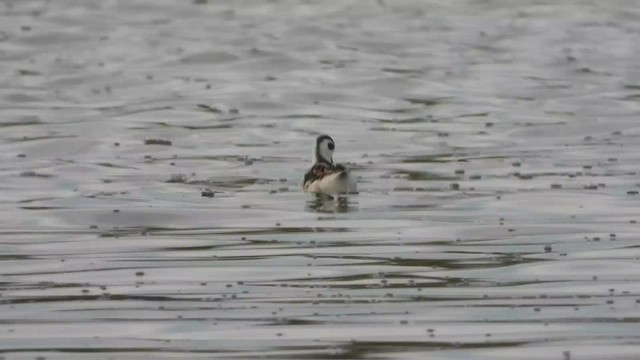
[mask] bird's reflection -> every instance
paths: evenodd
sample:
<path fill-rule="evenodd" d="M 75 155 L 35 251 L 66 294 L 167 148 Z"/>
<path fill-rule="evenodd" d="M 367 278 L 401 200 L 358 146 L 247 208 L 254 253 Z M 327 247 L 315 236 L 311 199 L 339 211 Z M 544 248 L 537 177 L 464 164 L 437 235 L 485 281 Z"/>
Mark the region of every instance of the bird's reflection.
<path fill-rule="evenodd" d="M 312 198 L 306 202 L 306 211 L 322 213 L 342 213 L 356 211 L 358 210 L 357 202 L 348 196 L 333 196 L 319 193 L 315 193 Z"/>

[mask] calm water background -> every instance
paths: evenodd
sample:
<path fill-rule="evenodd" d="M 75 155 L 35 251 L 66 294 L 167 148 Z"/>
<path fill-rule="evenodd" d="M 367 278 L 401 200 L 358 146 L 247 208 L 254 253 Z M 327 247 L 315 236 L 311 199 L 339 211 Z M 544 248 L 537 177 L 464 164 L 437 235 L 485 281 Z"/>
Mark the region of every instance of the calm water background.
<path fill-rule="evenodd" d="M 640 4 L 636 1 L 194 1 L 2 0 L 0 8 L 0 359 L 286 358 L 299 359 L 640 359 L 640 176 Z M 328 132 L 337 142 L 336 160 L 351 164 L 360 179 L 360 194 L 339 202 L 319 200 L 297 188 L 309 162 L 314 136 Z M 148 139 L 170 140 L 171 145 L 145 144 Z M 215 198 L 200 196 L 203 186 L 215 191 Z"/>

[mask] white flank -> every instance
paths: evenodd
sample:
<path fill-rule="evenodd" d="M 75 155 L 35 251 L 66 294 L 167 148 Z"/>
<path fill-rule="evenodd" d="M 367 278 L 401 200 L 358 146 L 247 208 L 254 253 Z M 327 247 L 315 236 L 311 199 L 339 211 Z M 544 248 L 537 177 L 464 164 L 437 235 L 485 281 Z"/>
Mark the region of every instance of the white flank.
<path fill-rule="evenodd" d="M 325 176 L 319 180 L 314 181 L 307 187 L 306 191 L 330 194 L 336 194 L 357 192 L 357 183 L 348 171 L 346 176 L 340 176 L 342 172 Z"/>

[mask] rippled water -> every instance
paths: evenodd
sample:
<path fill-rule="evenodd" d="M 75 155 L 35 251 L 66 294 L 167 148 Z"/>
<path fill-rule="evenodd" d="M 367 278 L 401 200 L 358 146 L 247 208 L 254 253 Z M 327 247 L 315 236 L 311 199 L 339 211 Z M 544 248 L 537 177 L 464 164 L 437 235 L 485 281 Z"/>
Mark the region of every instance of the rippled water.
<path fill-rule="evenodd" d="M 0 357 L 8 359 L 284 358 L 301 359 L 636 359 L 640 357 L 640 179 L 637 172 L 640 161 L 640 7 L 636 1 L 248 1 L 140 1 L 4 0 L 0 6 Z M 351 164 L 359 178 L 360 194 L 335 202 L 299 192 L 299 183 L 308 165 L 314 137 L 321 133 L 331 134 L 337 143 L 336 160 Z M 213 197 L 202 197 L 202 187 L 215 192 Z"/>

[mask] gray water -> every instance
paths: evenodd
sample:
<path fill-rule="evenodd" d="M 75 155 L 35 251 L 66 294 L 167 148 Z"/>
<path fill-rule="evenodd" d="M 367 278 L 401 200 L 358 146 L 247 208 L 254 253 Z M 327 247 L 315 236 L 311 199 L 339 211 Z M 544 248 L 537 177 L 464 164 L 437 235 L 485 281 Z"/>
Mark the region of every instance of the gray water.
<path fill-rule="evenodd" d="M 640 5 L 635 1 L 207 1 L 3 0 L 0 9 L 0 359 L 298 358 L 302 359 L 640 359 L 640 177 Z M 308 167 L 315 135 L 329 133 L 337 143 L 335 159 L 354 168 L 361 192 L 339 201 L 316 198 L 299 190 L 300 179 Z M 202 197 L 203 187 L 214 192 L 214 197 Z"/>

